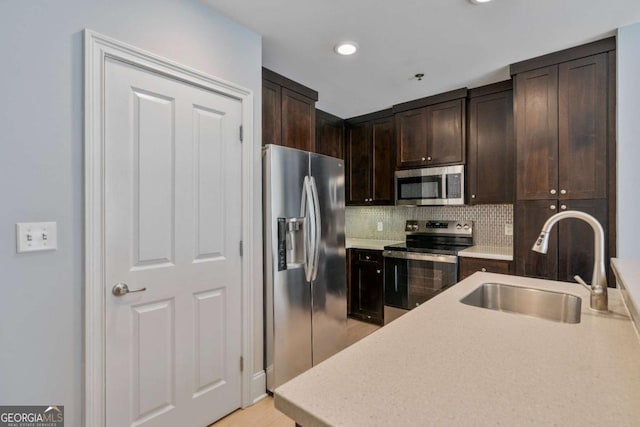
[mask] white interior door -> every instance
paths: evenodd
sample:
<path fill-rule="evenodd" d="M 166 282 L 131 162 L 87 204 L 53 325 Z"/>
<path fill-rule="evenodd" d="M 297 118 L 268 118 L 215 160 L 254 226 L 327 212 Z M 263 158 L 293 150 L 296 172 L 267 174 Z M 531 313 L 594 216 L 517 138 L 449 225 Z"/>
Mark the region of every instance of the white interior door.
<path fill-rule="evenodd" d="M 111 427 L 134 426 L 204 426 L 241 406 L 241 261 L 239 250 L 241 235 L 241 101 L 115 60 L 107 60 L 105 66 L 105 173 L 106 357 L 106 425 Z M 131 292 L 120 296 L 113 295 L 112 286 L 125 282 Z"/>

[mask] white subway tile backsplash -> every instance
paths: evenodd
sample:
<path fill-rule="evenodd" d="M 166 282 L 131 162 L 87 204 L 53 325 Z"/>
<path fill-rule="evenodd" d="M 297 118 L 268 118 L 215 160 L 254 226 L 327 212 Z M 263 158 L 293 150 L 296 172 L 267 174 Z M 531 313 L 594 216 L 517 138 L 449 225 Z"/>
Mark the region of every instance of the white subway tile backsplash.
<path fill-rule="evenodd" d="M 513 224 L 513 205 L 507 204 L 498 205 L 452 206 L 422 207 L 397 207 L 393 206 L 385 207 L 346 207 L 346 235 L 350 238 L 361 238 L 391 240 L 401 241 L 405 239 L 404 228 L 407 219 L 429 220 L 458 220 L 474 222 L 474 243 L 477 245 L 497 247 L 513 247 L 513 236 L 505 236 L 505 224 Z M 380 220 L 383 224 L 383 231 L 377 231 L 377 224 Z"/>

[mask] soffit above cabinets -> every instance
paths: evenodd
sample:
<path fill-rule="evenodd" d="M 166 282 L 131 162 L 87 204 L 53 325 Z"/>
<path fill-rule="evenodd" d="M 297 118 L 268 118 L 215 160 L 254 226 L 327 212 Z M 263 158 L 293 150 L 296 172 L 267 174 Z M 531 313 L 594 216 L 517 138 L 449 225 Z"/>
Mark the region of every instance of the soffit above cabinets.
<path fill-rule="evenodd" d="M 222 14 L 263 36 L 263 66 L 319 91 L 318 108 L 345 118 L 383 109 L 398 103 L 435 94 L 462 87 L 475 87 L 509 78 L 508 68 L 509 64 L 613 35 L 616 28 L 640 21 L 640 2 L 635 0 L 497 0 L 477 6 L 466 0 L 396 0 L 392 1 L 344 0 L 303 1 L 295 0 L 242 1 L 234 0 L 201 0 Z M 333 50 L 336 44 L 344 40 L 355 41 L 359 47 L 358 53 L 347 57 L 336 55 Z M 417 73 L 425 74 L 421 81 L 414 77 Z"/>

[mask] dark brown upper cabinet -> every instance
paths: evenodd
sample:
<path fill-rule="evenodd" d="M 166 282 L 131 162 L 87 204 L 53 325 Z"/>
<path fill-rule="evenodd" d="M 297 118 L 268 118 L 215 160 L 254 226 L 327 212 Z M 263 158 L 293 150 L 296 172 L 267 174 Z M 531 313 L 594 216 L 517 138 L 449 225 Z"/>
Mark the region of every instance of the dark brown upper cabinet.
<path fill-rule="evenodd" d="M 593 266 L 593 233 L 589 226 L 578 220 L 572 219 L 561 221 L 554 229 L 548 255 L 533 253 L 530 248 L 545 220 L 554 213 L 566 210 L 577 210 L 587 212 L 599 220 L 605 232 L 606 260 L 616 254 L 615 128 L 615 37 L 595 42 L 514 64 L 510 67 L 515 84 L 514 89 L 516 141 L 516 193 L 514 251 L 517 274 L 573 282 L 573 276 L 578 274 L 589 283 Z M 606 261 L 609 280 L 613 284 L 611 271 Z"/>
<path fill-rule="evenodd" d="M 315 151 L 316 120 L 315 103 L 318 98 L 317 92 L 263 67 L 262 106 L 263 133 L 262 137 L 263 145 L 274 144 L 309 151 Z"/>
<path fill-rule="evenodd" d="M 515 148 L 515 143 L 513 121 L 513 103 L 512 80 L 506 81 L 469 90 L 468 115 L 469 120 L 468 139 L 467 166 L 468 203 L 473 204 L 488 204 L 513 203 L 514 197 L 514 182 L 515 168 L 514 164 Z"/>
<path fill-rule="evenodd" d="M 321 110 L 316 109 L 316 144 L 315 151 L 318 153 L 341 159 L 344 159 L 344 120 L 338 117 Z"/>
<path fill-rule="evenodd" d="M 393 183 L 395 167 L 394 120 L 390 110 L 374 113 L 346 120 L 346 148 L 345 152 L 346 168 L 346 205 L 389 205 L 394 203 L 394 192 Z"/>
<path fill-rule="evenodd" d="M 397 168 L 411 168 L 465 163 L 466 125 L 466 103 L 467 89 L 462 89 L 393 106 L 396 123 Z"/>
<path fill-rule="evenodd" d="M 566 199 L 598 199 L 607 197 L 607 115 L 608 65 L 607 52 L 518 74 L 515 79 L 517 160 L 517 200 Z"/>

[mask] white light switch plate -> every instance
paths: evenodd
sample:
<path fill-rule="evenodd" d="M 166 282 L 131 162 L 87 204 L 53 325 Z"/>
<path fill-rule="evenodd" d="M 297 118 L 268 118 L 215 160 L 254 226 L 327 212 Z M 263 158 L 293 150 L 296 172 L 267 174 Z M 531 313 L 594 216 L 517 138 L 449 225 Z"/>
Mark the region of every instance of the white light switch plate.
<path fill-rule="evenodd" d="M 377 222 L 377 231 L 383 231 L 383 223 L 384 222 L 381 221 Z"/>
<path fill-rule="evenodd" d="M 40 222 L 38 223 L 16 223 L 16 247 L 18 253 L 40 251 L 53 250 L 57 250 L 57 226 L 56 222 Z"/>

